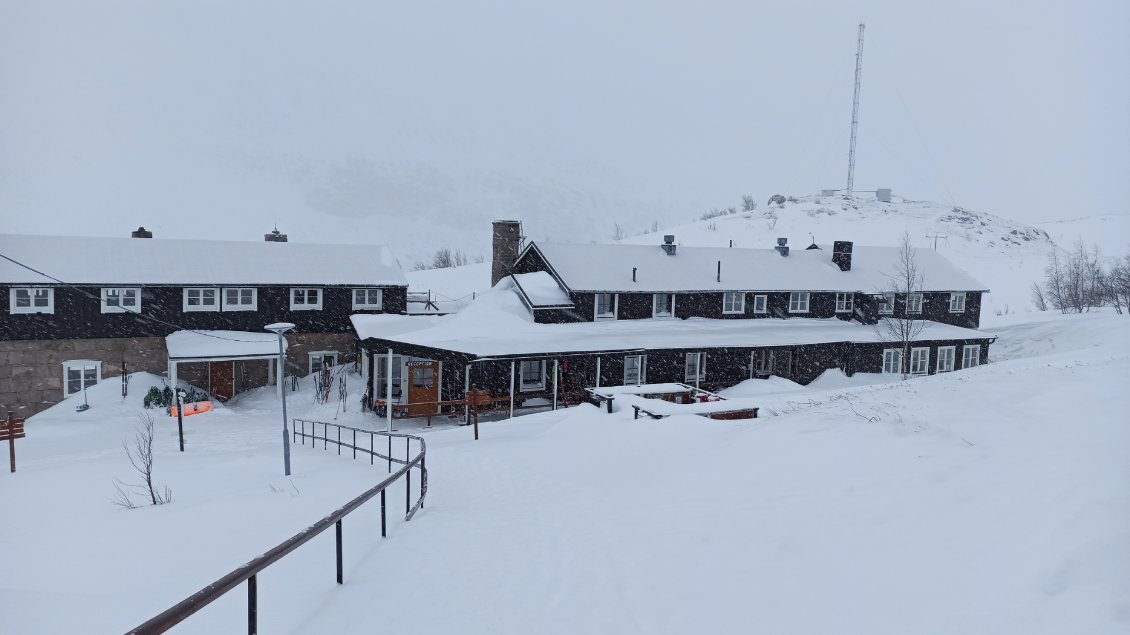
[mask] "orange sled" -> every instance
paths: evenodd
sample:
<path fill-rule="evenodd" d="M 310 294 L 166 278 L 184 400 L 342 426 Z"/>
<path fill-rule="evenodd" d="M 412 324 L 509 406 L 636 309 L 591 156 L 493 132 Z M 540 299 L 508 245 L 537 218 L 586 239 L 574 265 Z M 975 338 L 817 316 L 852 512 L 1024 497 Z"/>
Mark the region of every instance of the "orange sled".
<path fill-rule="evenodd" d="M 189 416 L 210 411 L 213 409 L 213 405 L 211 401 L 200 401 L 202 402 L 187 403 L 182 405 L 184 407 L 183 416 Z M 169 409 L 170 416 L 174 417 L 178 416 L 178 408 L 174 406 Z"/>

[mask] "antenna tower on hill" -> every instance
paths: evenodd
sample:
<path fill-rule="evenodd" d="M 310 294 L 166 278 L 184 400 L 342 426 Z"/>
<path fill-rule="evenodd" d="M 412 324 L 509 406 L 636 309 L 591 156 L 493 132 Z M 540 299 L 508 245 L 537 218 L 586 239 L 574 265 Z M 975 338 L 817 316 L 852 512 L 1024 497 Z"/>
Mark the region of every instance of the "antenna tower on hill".
<path fill-rule="evenodd" d="M 849 161 L 846 194 L 849 199 L 853 196 L 854 175 L 859 103 L 861 83 L 861 75 L 865 25 L 861 22 L 859 26 L 858 41 L 856 59 L 853 105 L 849 154 Z"/>

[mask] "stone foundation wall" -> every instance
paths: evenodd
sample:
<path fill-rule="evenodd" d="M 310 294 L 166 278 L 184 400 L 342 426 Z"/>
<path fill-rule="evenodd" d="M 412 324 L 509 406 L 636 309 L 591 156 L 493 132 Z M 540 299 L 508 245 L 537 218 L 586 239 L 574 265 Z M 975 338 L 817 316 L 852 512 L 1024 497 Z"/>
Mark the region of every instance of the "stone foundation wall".
<path fill-rule="evenodd" d="M 64 362 L 74 360 L 94 360 L 102 362 L 102 380 L 120 376 L 123 360 L 128 372 L 147 372 L 160 376 L 167 376 L 167 351 L 164 337 L 142 338 L 98 338 L 75 340 L 38 340 L 0 341 L 0 418 L 11 409 L 17 416 L 28 417 L 62 401 L 64 397 Z M 308 373 L 310 351 L 337 351 L 339 364 L 352 363 L 355 359 L 356 337 L 351 333 L 301 333 L 288 335 L 288 372 L 304 376 Z M 236 362 L 237 388 L 241 390 L 266 384 L 266 364 L 262 362 Z M 179 378 L 207 390 L 207 364 L 183 364 L 178 371 Z"/>

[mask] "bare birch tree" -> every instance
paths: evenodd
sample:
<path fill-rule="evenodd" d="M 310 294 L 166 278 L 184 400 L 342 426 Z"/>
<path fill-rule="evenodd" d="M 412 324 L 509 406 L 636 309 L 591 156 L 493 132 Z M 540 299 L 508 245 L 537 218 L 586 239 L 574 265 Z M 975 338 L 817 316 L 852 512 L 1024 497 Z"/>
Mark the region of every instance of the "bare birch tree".
<path fill-rule="evenodd" d="M 122 445 L 132 466 L 142 478 L 142 484 L 130 484 L 114 479 L 116 493 L 111 500 L 115 505 L 130 509 L 139 506 L 133 500 L 133 494 L 147 497 L 151 505 L 162 505 L 172 501 L 171 491 L 166 485 L 159 491 L 153 480 L 154 455 L 153 451 L 154 429 L 154 421 L 148 412 L 138 415 L 142 425 L 135 432 L 132 446 L 123 439 Z"/>
<path fill-rule="evenodd" d="M 917 259 L 917 250 L 912 245 L 909 233 L 905 233 L 898 248 L 893 269 L 888 275 L 888 284 L 883 293 L 891 299 L 891 314 L 881 318 L 876 326 L 879 336 L 882 341 L 898 344 L 901 351 L 901 370 L 903 379 L 910 377 L 910 346 L 925 327 L 925 322 L 907 311 L 907 307 L 911 294 L 921 293 L 923 286 L 923 274 Z"/>

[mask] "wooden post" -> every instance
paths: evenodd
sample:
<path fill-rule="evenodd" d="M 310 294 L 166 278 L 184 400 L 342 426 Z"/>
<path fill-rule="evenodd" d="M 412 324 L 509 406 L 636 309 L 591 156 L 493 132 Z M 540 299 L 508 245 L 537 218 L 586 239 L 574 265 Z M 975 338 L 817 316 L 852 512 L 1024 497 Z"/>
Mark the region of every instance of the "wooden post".
<path fill-rule="evenodd" d="M 598 388 L 600 387 L 601 373 L 601 357 L 597 355 L 596 360 L 596 366 L 595 387 Z"/>

